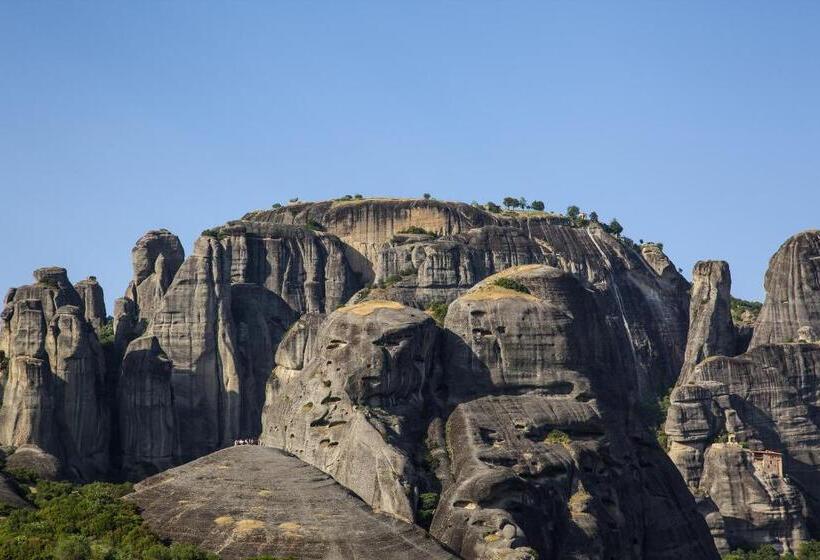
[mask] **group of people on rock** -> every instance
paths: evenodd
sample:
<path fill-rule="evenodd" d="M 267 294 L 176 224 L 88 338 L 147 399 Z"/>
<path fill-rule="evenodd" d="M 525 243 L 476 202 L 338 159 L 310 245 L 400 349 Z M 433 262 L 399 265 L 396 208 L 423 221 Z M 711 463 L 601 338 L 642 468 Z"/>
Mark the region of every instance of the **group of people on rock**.
<path fill-rule="evenodd" d="M 260 443 L 259 439 L 239 439 L 234 441 L 234 446 L 245 445 L 260 445 Z"/>

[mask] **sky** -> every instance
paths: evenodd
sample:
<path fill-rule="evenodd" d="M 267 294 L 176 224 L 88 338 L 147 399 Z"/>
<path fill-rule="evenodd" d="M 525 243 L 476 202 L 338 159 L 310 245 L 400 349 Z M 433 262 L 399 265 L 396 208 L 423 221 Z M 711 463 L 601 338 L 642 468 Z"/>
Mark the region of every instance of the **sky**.
<path fill-rule="evenodd" d="M 324 1 L 103 1 L 51 2 L 0 1 L 0 290 L 30 282 L 33 269 L 54 264 L 66 267 L 73 282 L 95 274 L 105 289 L 108 306 L 123 293 L 131 276 L 130 249 L 144 231 L 164 226 L 180 236 L 188 253 L 199 231 L 296 196 L 314 201 L 349 194 L 413 197 L 428 192 L 439 199 L 486 202 L 510 195 L 543 200 L 552 211 L 575 204 L 608 220 L 616 216 L 630 238 L 658 241 L 687 276 L 698 259 L 724 259 L 731 264 L 734 296 L 763 299 L 763 278 L 769 258 L 791 234 L 820 225 L 820 1 L 696 1 L 678 2 Z"/>

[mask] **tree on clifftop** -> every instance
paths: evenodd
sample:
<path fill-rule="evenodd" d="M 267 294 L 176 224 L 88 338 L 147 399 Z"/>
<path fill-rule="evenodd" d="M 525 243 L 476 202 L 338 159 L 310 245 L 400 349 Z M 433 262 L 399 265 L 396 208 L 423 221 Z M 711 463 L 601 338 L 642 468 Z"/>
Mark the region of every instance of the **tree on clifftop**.
<path fill-rule="evenodd" d="M 609 231 L 613 234 L 619 236 L 623 232 L 623 228 L 616 218 L 613 218 L 609 225 Z"/>
<path fill-rule="evenodd" d="M 534 200 L 531 204 L 531 208 L 534 210 L 539 211 L 544 211 L 545 207 L 545 205 L 543 201 L 538 200 Z"/>
<path fill-rule="evenodd" d="M 503 198 L 503 205 L 509 209 L 510 208 L 517 208 L 520 203 L 518 199 L 514 197 L 508 197 L 510 196 Z"/>

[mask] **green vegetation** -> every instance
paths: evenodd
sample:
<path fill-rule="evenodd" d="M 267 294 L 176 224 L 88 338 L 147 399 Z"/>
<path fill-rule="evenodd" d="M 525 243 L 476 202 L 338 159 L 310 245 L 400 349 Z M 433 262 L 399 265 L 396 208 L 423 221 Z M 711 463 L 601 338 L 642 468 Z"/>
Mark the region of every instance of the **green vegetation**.
<path fill-rule="evenodd" d="M 754 322 L 757 318 L 762 308 L 762 303 L 757 301 L 750 301 L 732 297 L 730 305 L 732 319 L 736 323 L 742 323 L 749 324 Z"/>
<path fill-rule="evenodd" d="M 397 233 L 402 234 L 414 234 L 427 235 L 435 237 L 438 237 L 438 234 L 429 231 L 417 226 L 411 226 L 404 229 L 397 232 Z"/>
<path fill-rule="evenodd" d="M 115 333 L 114 330 L 113 321 L 110 317 L 104 325 L 103 325 L 98 334 L 98 338 L 100 343 L 103 347 L 114 344 Z"/>
<path fill-rule="evenodd" d="M 438 325 L 443 325 L 448 311 L 449 306 L 443 302 L 434 302 L 426 310 L 431 317 L 435 320 Z"/>
<path fill-rule="evenodd" d="M 544 211 L 545 207 L 545 203 L 542 201 L 538 200 L 534 200 L 531 204 L 531 208 L 534 210 L 539 211 Z"/>
<path fill-rule="evenodd" d="M 4 560 L 217 560 L 217 556 L 200 550 L 190 545 L 164 543 L 145 526 L 135 506 L 119 498 L 133 490 L 130 484 L 93 483 L 81 486 L 65 482 L 37 481 L 33 473 L 19 472 L 8 472 L 35 507 L 8 511 L 6 517 L 0 520 L 0 558 Z"/>
<path fill-rule="evenodd" d="M 756 549 L 750 550 L 735 550 L 723 556 L 723 560 L 820 560 L 820 541 L 806 541 L 799 545 L 796 556 L 791 553 L 779 554 L 775 548 L 771 545 L 764 545 Z"/>
<path fill-rule="evenodd" d="M 280 203 L 274 203 L 272 206 L 273 209 L 278 209 L 282 207 L 282 204 Z"/>
<path fill-rule="evenodd" d="M 613 218 L 609 224 L 607 230 L 611 233 L 619 237 L 623 231 L 622 225 L 618 222 L 617 218 Z"/>
<path fill-rule="evenodd" d="M 385 280 L 377 285 L 378 288 L 388 288 L 394 285 L 406 277 L 413 276 L 417 274 L 417 269 L 411 265 L 407 268 L 406 268 L 399 273 L 388 276 Z"/>
<path fill-rule="evenodd" d="M 545 443 L 554 444 L 558 444 L 566 446 L 570 444 L 571 442 L 570 436 L 566 433 L 560 430 L 551 430 L 547 435 L 545 439 Z"/>
<path fill-rule="evenodd" d="M 599 219 L 599 217 L 596 211 L 592 211 L 589 215 L 589 218 L 591 222 L 593 222 L 597 223 Z"/>
<path fill-rule="evenodd" d="M 494 213 L 499 213 L 501 210 L 500 206 L 495 203 L 491 201 L 490 201 L 485 204 L 485 207 L 489 212 Z"/>
<path fill-rule="evenodd" d="M 645 425 L 654 433 L 661 448 L 668 451 L 669 447 L 668 437 L 664 430 L 664 426 L 669 408 L 671 403 L 670 398 L 670 391 L 658 400 L 646 400 L 641 402 L 639 406 L 639 414 Z"/>
<path fill-rule="evenodd" d="M 431 197 L 430 193 L 425 193 L 424 192 L 423 197 L 426 200 L 430 200 L 431 198 Z"/>
<path fill-rule="evenodd" d="M 221 240 L 229 236 L 223 232 L 221 228 L 210 228 L 202 231 L 201 236 L 209 237 Z"/>
<path fill-rule="evenodd" d="M 529 294 L 530 290 L 525 286 L 519 282 L 511 278 L 507 277 L 502 277 L 495 280 L 494 285 L 519 292 Z"/>
<path fill-rule="evenodd" d="M 428 530 L 439 501 L 440 495 L 435 492 L 427 492 L 421 494 L 419 497 L 418 524 Z"/>
<path fill-rule="evenodd" d="M 313 231 L 326 231 L 323 225 L 315 220 L 311 219 L 308 219 L 305 225 L 306 229 Z"/>

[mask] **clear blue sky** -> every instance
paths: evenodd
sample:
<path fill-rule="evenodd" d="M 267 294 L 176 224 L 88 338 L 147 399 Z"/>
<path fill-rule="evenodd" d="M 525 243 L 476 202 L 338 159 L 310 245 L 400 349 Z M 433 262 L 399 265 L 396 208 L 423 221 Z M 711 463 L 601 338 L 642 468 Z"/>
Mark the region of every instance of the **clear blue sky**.
<path fill-rule="evenodd" d="M 274 2 L 58 2 L 11 0 L 0 3 L 0 282 L 0 289 L 29 282 L 34 267 L 64 265 L 74 281 L 94 273 L 104 286 L 109 305 L 127 287 L 132 243 L 148 228 L 167 227 L 181 236 L 187 251 L 200 230 L 292 196 L 317 200 L 349 193 L 414 196 L 428 191 L 438 198 L 486 201 L 510 194 L 545 200 L 551 210 L 574 204 L 619 219 L 632 239 L 658 240 L 687 275 L 698 258 L 727 259 L 731 264 L 736 296 L 760 299 L 767 259 L 789 235 L 820 223 L 820 1 L 556 2 L 391 2 Z"/>

